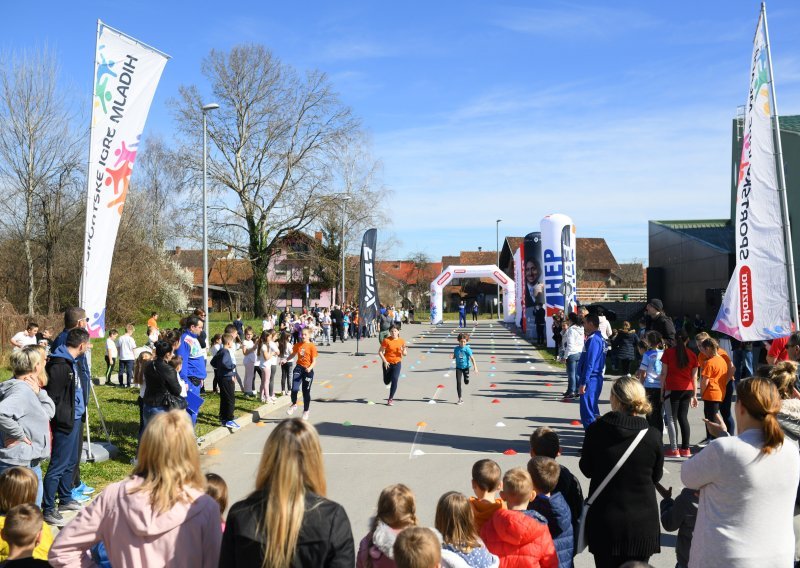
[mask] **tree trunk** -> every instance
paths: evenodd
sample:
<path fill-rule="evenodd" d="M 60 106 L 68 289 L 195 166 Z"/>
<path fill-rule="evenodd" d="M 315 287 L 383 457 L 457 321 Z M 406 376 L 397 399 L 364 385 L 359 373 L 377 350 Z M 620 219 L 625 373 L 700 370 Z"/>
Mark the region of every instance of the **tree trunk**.
<path fill-rule="evenodd" d="M 34 295 L 34 270 L 33 257 L 31 247 L 31 237 L 33 204 L 33 194 L 34 188 L 29 185 L 26 194 L 26 212 L 24 222 L 23 244 L 27 267 L 28 277 L 27 304 L 28 315 L 32 315 L 35 313 L 34 304 L 35 300 Z"/>
<path fill-rule="evenodd" d="M 268 313 L 269 283 L 267 279 L 269 259 L 263 260 L 261 256 L 251 262 L 253 274 L 254 294 L 254 300 L 253 304 L 255 313 Z"/>

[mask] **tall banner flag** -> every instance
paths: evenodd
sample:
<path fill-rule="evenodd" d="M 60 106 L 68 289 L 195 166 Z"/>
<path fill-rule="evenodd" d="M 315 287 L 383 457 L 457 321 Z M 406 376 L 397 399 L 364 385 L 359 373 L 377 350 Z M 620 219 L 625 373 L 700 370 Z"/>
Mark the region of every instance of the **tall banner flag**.
<path fill-rule="evenodd" d="M 133 167 L 152 100 L 168 56 L 98 21 L 93 89 L 93 102 L 90 137 L 87 207 L 83 269 L 80 288 L 80 306 L 86 310 L 89 320 L 89 332 L 92 337 L 103 337 L 105 333 L 106 299 L 114 248 L 120 220 L 126 199 Z"/>
<path fill-rule="evenodd" d="M 555 340 L 552 334 L 547 332 L 552 329 L 554 316 L 561 311 L 566 313 L 577 308 L 576 297 L 575 228 L 571 218 L 562 214 L 552 214 L 543 218 L 540 223 L 543 254 L 543 267 L 545 310 L 545 327 L 548 347 L 555 347 Z"/>
<path fill-rule="evenodd" d="M 377 239 L 377 229 L 372 228 L 366 231 L 363 237 L 361 250 L 359 304 L 359 314 L 361 325 L 365 326 L 369 326 L 371 322 L 377 318 L 379 309 L 379 302 L 377 284 L 375 276 L 375 255 Z"/>
<path fill-rule="evenodd" d="M 742 152 L 739 166 L 735 217 L 733 221 L 735 229 L 737 263 L 727 289 L 713 329 L 742 341 L 755 341 L 784 336 L 791 332 L 793 320 L 796 316 L 794 274 L 782 162 L 777 111 L 775 101 L 765 11 L 763 4 L 755 36 L 751 64 L 749 95 L 745 109 Z"/>

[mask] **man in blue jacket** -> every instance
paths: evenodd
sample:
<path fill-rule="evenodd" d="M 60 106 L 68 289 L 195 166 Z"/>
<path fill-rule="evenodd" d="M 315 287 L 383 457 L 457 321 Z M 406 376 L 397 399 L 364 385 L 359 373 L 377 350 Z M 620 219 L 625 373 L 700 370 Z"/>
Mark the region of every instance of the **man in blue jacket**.
<path fill-rule="evenodd" d="M 580 397 L 580 413 L 581 421 L 585 429 L 600 416 L 599 405 L 599 397 L 602 389 L 603 379 L 603 373 L 605 366 L 605 351 L 606 343 L 602 335 L 599 331 L 599 317 L 595 314 L 588 314 L 584 319 L 584 333 L 587 338 L 578 365 L 578 382 Z"/>
<path fill-rule="evenodd" d="M 53 436 L 50 463 L 43 481 L 44 494 L 42 504 L 45 520 L 49 524 L 60 527 L 64 526 L 65 522 L 60 512 L 81 510 L 82 506 L 72 496 L 74 470 L 79 467 L 79 451 L 75 450 L 81 446 L 81 423 L 85 412 L 87 391 L 83 389 L 77 360 L 87 351 L 89 344 L 89 333 L 84 329 L 75 327 L 68 332 L 64 343 L 56 348 L 51 354 L 46 367 L 48 382 L 45 388 L 55 406 L 55 413 L 50 425 Z M 59 505 L 58 510 L 54 503 L 58 493 Z"/>

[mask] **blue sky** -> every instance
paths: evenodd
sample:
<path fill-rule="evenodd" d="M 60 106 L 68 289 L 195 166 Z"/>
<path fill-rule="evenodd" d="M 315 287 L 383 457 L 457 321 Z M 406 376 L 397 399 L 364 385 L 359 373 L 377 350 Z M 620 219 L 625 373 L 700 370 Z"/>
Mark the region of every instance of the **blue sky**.
<path fill-rule="evenodd" d="M 699 2 L 394 2 L 216 2 L 132 1 L 127 4 L 87 1 L 66 4 L 49 1 L 7 3 L 0 27 L 0 49 L 51 47 L 61 59 L 63 78 L 88 109 L 96 18 L 172 55 L 155 98 L 146 131 L 170 138 L 174 127 L 165 102 L 176 94 L 179 84 L 201 83 L 200 62 L 211 48 L 225 49 L 242 42 L 260 42 L 297 69 L 317 68 L 325 71 L 371 135 L 373 154 L 383 162 L 383 181 L 394 193 L 386 206 L 394 223 L 388 228 L 400 241 L 395 258 L 421 250 L 435 258 L 462 250 L 495 249 L 495 219 L 502 218 L 501 235 L 521 235 L 536 229 L 542 216 L 559 211 L 575 219 L 579 236 L 605 237 L 619 261 L 647 257 L 647 219 L 717 218 L 729 212 L 731 120 L 746 97 L 752 40 L 760 3 L 754 1 L 722 0 Z M 780 114 L 800 114 L 800 4 L 793 0 L 768 2 L 770 31 Z"/>

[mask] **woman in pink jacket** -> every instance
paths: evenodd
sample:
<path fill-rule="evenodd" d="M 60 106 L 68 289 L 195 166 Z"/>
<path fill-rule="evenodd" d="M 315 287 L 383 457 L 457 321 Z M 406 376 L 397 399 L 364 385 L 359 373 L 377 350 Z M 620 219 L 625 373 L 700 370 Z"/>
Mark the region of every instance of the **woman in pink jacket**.
<path fill-rule="evenodd" d="M 104 491 L 59 533 L 50 550 L 48 562 L 54 567 L 92 566 L 93 562 L 86 552 L 99 542 L 104 542 L 110 563 L 114 568 L 163 566 L 217 568 L 222 536 L 217 503 L 205 493 L 205 478 L 200 468 L 198 451 L 190 422 L 183 410 L 160 413 L 149 422 L 143 434 L 139 448 L 138 462 L 131 476 L 120 482 L 109 485 Z"/>

